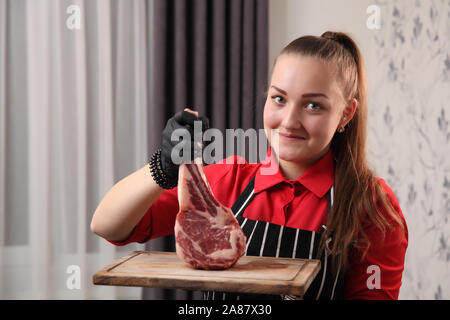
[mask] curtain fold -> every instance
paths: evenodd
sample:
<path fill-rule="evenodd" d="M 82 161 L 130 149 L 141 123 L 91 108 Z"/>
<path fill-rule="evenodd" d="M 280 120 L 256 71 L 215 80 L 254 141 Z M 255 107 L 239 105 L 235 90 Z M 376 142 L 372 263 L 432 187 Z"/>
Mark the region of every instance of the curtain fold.
<path fill-rule="evenodd" d="M 46 49 L 49 42 L 49 13 L 40 1 L 29 1 L 26 7 L 27 27 L 26 31 L 27 37 L 28 50 L 34 54 L 27 54 L 28 75 L 25 89 L 28 93 L 27 97 L 28 117 L 33 120 L 28 122 L 28 153 L 29 157 L 28 166 L 28 200 L 29 214 L 28 225 L 31 254 L 30 258 L 31 266 L 31 296 L 49 299 L 49 267 L 50 263 L 49 248 L 49 202 L 51 177 L 50 168 L 50 114 L 50 86 L 49 69 L 50 57 Z M 33 36 L 33 32 L 38 32 L 42 35 L 38 37 Z"/>
<path fill-rule="evenodd" d="M 97 162 L 98 168 L 100 193 L 105 194 L 114 185 L 115 175 L 115 165 L 116 161 L 115 154 L 115 118 L 116 100 L 114 94 L 119 86 L 114 87 L 114 83 L 117 78 L 113 76 L 113 64 L 116 68 L 116 76 L 121 73 L 121 58 L 113 60 L 113 49 L 112 43 L 114 38 L 112 34 L 112 10 L 111 1 L 105 0 L 96 1 L 98 17 L 97 20 L 97 37 L 96 37 L 98 48 L 97 54 L 98 68 L 98 92 L 97 103 L 99 115 L 98 121 L 98 129 L 99 139 L 102 143 L 99 146 L 99 161 Z M 114 261 L 115 248 L 102 241 L 100 244 L 100 258 L 104 261 Z M 102 298 L 109 299 L 116 297 L 116 287 L 102 290 Z M 117 54 L 117 48 L 115 48 L 114 53 Z M 120 32 L 116 28 L 115 32 Z"/>
<path fill-rule="evenodd" d="M 5 236 L 6 226 L 5 228 L 6 220 L 5 210 L 6 206 L 5 204 L 6 178 L 6 153 L 1 151 L 6 149 L 6 71 L 2 72 L 0 72 L 0 266 L 4 266 L 4 256 Z M 6 11 L 7 13 L 7 5 L 6 1 L 0 1 L 0 70 L 6 70 L 6 48 L 7 24 L 8 26 Z M 0 273 L 0 289 L 4 286 L 3 276 Z M 0 290 L 0 299 L 4 298 L 3 290 Z"/>
<path fill-rule="evenodd" d="M 154 45 L 152 69 L 153 87 L 151 103 L 149 107 L 149 115 L 152 129 L 149 140 L 149 149 L 151 154 L 160 146 L 161 134 L 167 120 L 177 112 L 189 107 L 208 117 L 211 126 L 221 130 L 225 139 L 225 129 L 263 129 L 263 111 L 268 74 L 268 0 L 217 0 L 213 1 L 201 0 L 155 0 L 153 26 Z M 174 299 L 199 298 L 200 294 L 178 290 L 145 289 L 143 297 L 147 299 Z M 147 245 L 147 249 L 155 250 L 174 251 L 174 236 L 151 240 Z M 234 150 L 224 151 L 224 157 L 239 153 Z M 241 155 L 248 159 L 248 148 Z"/>

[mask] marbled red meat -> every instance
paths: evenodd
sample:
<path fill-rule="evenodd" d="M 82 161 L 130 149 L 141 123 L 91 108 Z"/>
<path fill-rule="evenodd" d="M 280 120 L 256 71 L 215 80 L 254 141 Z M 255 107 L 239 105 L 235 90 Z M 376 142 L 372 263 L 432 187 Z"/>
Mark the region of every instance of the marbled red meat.
<path fill-rule="evenodd" d="M 179 206 L 180 210 L 177 216 L 175 225 L 176 251 L 179 258 L 193 267 L 200 269 L 226 269 L 234 265 L 245 252 L 246 244 L 246 238 L 230 208 L 224 206 L 216 200 L 206 179 L 201 164 L 181 164 L 179 172 L 178 192 Z"/>

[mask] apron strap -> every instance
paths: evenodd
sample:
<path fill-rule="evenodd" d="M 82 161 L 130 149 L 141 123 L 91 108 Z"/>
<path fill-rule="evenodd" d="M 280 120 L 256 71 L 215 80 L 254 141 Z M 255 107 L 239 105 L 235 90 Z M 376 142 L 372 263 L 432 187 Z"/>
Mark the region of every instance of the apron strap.
<path fill-rule="evenodd" d="M 244 190 L 240 195 L 233 205 L 231 209 L 235 216 L 236 217 L 243 212 L 246 207 L 252 199 L 254 196 L 254 188 L 255 176 L 254 176 Z"/>

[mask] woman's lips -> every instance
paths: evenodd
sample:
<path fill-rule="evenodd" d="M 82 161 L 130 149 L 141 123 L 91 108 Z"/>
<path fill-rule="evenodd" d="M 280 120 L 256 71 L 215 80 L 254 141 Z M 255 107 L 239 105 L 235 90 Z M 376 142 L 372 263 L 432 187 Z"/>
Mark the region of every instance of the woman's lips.
<path fill-rule="evenodd" d="M 290 141 L 296 141 L 305 140 L 305 138 L 301 137 L 302 136 L 286 133 L 281 133 L 280 131 L 279 135 L 283 138 Z"/>

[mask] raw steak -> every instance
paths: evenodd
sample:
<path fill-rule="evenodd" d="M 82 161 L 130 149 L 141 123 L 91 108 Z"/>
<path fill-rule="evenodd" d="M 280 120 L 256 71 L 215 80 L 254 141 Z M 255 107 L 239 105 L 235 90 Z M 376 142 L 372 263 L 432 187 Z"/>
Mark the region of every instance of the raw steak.
<path fill-rule="evenodd" d="M 214 197 L 203 171 L 202 165 L 197 163 L 189 164 L 180 164 L 178 186 L 179 212 L 176 218 L 175 228 L 176 246 L 176 252 L 180 259 L 195 268 L 202 269 L 226 269 L 234 265 L 245 252 L 246 244 L 246 238 L 241 229 L 231 210 L 220 203 Z"/>

